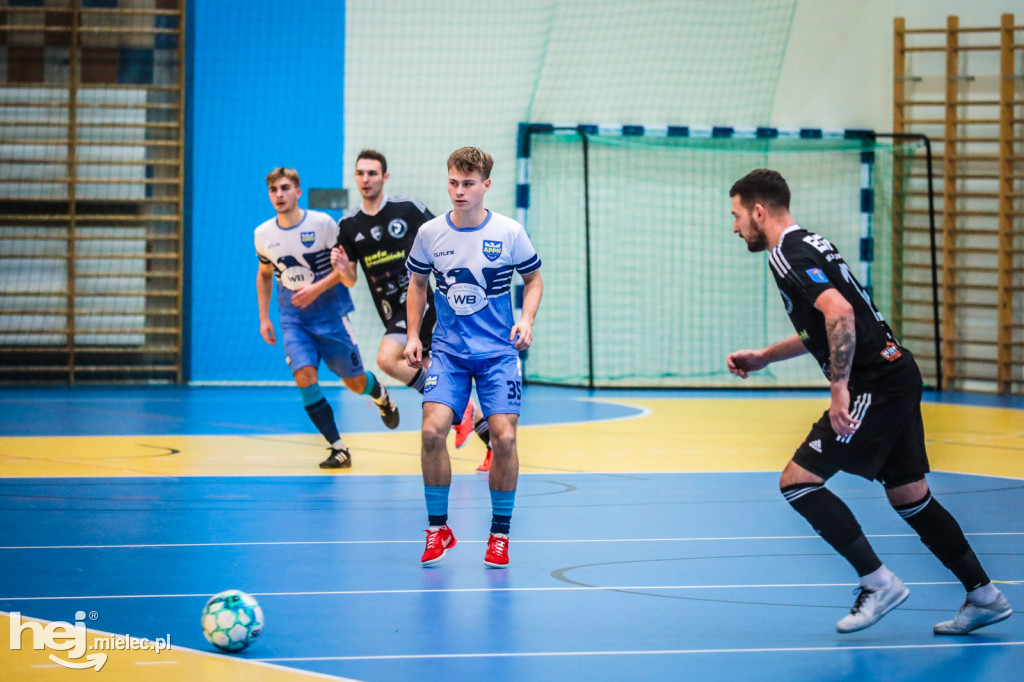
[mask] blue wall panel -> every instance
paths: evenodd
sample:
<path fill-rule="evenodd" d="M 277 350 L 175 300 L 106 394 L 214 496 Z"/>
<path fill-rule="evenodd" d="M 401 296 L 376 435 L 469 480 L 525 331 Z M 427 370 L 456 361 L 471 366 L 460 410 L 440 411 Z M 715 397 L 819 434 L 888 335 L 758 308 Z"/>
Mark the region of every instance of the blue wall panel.
<path fill-rule="evenodd" d="M 342 187 L 345 174 L 342 167 L 345 3 L 307 0 L 285 3 L 255 0 L 244 3 L 210 0 L 190 3 L 191 95 L 189 186 L 190 256 L 185 268 L 191 300 L 189 310 L 190 380 L 195 381 L 291 380 L 284 361 L 277 318 L 278 346 L 270 347 L 260 339 L 255 291 L 256 261 L 252 232 L 259 223 L 273 216 L 263 177 L 276 165 L 297 168 L 305 191 L 312 187 Z"/>

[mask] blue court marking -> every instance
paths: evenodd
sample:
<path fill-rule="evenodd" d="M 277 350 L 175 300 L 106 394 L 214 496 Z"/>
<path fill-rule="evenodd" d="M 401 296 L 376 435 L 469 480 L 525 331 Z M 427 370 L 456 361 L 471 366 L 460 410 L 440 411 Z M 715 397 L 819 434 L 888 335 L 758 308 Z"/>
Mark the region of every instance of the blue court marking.
<path fill-rule="evenodd" d="M 881 556 L 912 588 L 911 600 L 862 634 L 839 636 L 833 626 L 852 604 L 854 577 L 849 568 L 779 496 L 776 473 L 665 474 L 522 474 L 513 521 L 510 570 L 492 571 L 481 565 L 490 510 L 486 479 L 475 476 L 454 477 L 449 518 L 460 542 L 436 568 L 420 568 L 425 516 L 419 476 L 198 478 L 0 479 L 0 565 L 7 567 L 0 591 L 0 610 L 68 622 L 77 610 L 97 611 L 96 629 L 153 638 L 171 634 L 174 645 L 210 652 L 197 623 L 206 596 L 231 587 L 256 594 L 267 615 L 265 636 L 240 656 L 305 670 L 368 680 L 442 679 L 678 679 L 680 671 L 713 679 L 763 679 L 766 668 L 781 679 L 885 679 L 898 669 L 900 679 L 1012 679 L 1018 672 L 1024 637 L 1024 618 L 1016 617 L 972 637 L 936 638 L 931 624 L 953 616 L 964 591 L 889 507 L 881 488 L 851 476 L 839 476 L 829 486 L 848 502 Z M 985 566 L 1013 603 L 1024 604 L 1024 480 L 940 473 L 929 475 L 934 494 L 956 515 Z"/>
<path fill-rule="evenodd" d="M 302 405 L 297 387 L 258 387 L 228 388 L 212 387 L 102 388 L 82 387 L 78 388 L 0 389 L 0 436 L 208 435 L 230 435 L 302 433 L 315 431 Z M 527 386 L 521 417 L 521 424 L 538 425 L 627 418 L 641 415 L 645 411 L 635 407 L 594 401 L 588 392 Z M 324 394 L 331 402 L 340 432 L 387 432 L 369 398 L 354 394 L 342 388 L 324 388 Z M 407 387 L 390 389 L 403 417 L 398 431 L 419 431 L 422 396 Z"/>
<path fill-rule="evenodd" d="M 232 435 L 302 433 L 313 431 L 295 387 L 180 387 L 110 388 L 78 387 L 70 388 L 0 388 L 0 436 L 205 435 Z M 559 387 L 529 386 L 524 389 L 521 425 L 557 424 L 636 417 L 645 413 L 641 408 L 608 402 L 620 399 L 637 400 L 655 398 L 699 399 L 712 398 L 768 400 L 773 399 L 815 398 L 828 399 L 827 387 L 820 390 L 783 391 L 669 390 L 664 391 L 588 390 Z M 342 388 L 325 388 L 325 394 L 331 402 L 341 432 L 386 432 L 367 396 L 358 396 Z M 1024 410 L 1024 396 L 926 392 L 925 401 Z M 418 431 L 421 406 L 420 396 L 409 388 L 399 387 L 391 390 L 403 416 L 399 431 Z"/>

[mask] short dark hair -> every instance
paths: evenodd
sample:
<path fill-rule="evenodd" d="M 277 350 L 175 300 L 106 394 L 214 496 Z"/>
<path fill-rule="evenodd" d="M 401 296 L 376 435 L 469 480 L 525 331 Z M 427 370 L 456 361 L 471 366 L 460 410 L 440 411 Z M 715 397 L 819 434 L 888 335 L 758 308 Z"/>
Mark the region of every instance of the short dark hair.
<path fill-rule="evenodd" d="M 387 173 L 387 161 L 384 155 L 376 150 L 367 148 L 360 151 L 356 159 L 356 163 L 362 159 L 368 159 L 380 162 L 382 174 Z"/>
<path fill-rule="evenodd" d="M 730 190 L 729 197 L 739 196 L 740 202 L 746 209 L 751 210 L 755 204 L 759 203 L 769 210 L 782 209 L 789 211 L 791 193 L 787 183 L 781 174 L 776 171 L 768 169 L 758 169 L 752 171 L 734 183 Z"/>
<path fill-rule="evenodd" d="M 448 159 L 447 166 L 449 170 L 454 168 L 463 173 L 479 172 L 484 180 L 488 179 L 493 166 L 493 157 L 486 152 L 476 147 L 463 147 L 452 152 Z"/>

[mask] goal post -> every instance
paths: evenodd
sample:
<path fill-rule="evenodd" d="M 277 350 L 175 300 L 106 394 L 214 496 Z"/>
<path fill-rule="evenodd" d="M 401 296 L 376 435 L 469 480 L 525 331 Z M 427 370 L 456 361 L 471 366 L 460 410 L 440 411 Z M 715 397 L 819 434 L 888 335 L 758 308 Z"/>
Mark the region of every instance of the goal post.
<path fill-rule="evenodd" d="M 725 367 L 725 355 L 733 349 L 762 347 L 793 333 L 764 257 L 751 254 L 731 231 L 729 187 L 751 169 L 767 167 L 780 171 L 791 187 L 793 216 L 804 228 L 821 233 L 836 245 L 885 316 L 892 321 L 894 223 L 899 223 L 899 188 L 918 143 L 883 141 L 871 130 L 712 126 L 673 126 L 522 123 L 518 135 L 517 214 L 544 261 L 545 291 L 538 333 L 524 364 L 524 378 L 529 382 L 592 387 L 740 388 Z M 742 387 L 821 387 L 821 372 L 813 360 L 797 359 L 768 367 L 742 383 Z"/>

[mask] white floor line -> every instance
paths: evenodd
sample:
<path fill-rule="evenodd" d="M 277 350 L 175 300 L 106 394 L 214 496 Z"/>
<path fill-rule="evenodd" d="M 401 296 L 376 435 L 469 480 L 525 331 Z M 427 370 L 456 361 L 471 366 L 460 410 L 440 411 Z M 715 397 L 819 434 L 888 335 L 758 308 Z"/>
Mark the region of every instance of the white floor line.
<path fill-rule="evenodd" d="M 422 538 L 413 540 L 345 540 L 323 541 L 266 541 L 244 542 L 134 544 L 26 546 L 0 546 L 0 550 L 62 550 L 85 549 L 141 549 L 164 548 L 252 546 L 356 545 L 423 544 Z M 818 535 L 795 535 L 791 536 L 742 536 L 708 537 L 641 538 L 550 539 L 514 539 L 515 545 L 532 544 L 643 543 L 674 542 L 709 542 L 794 540 L 819 539 Z M 969 537 L 1003 537 L 1024 536 L 1024 532 L 984 532 L 980 533 L 964 533 Z M 918 538 L 913 532 L 902 534 L 868 534 L 867 538 Z M 484 544 L 488 541 L 484 538 L 477 540 L 460 538 L 459 542 Z"/>
<path fill-rule="evenodd" d="M 909 645 L 878 645 L 807 647 L 751 648 L 649 650 L 543 652 L 439 654 L 379 655 L 363 656 L 270 658 L 254 660 L 277 663 L 288 662 L 387 660 L 496 658 L 567 657 L 596 656 L 636 656 L 714 654 L 767 653 L 808 653 L 827 652 L 831 654 L 845 650 L 868 651 L 937 649 L 953 649 L 977 647 L 1008 647 L 1024 645 L 1024 641 L 1011 641 L 1009 642 L 975 642 Z"/>
<path fill-rule="evenodd" d="M 795 588 L 850 588 L 856 585 L 851 582 L 836 583 L 786 583 L 752 584 L 686 585 L 625 585 L 603 586 L 564 585 L 529 587 L 496 587 L 350 590 L 318 591 L 252 592 L 255 597 L 274 597 L 366 595 L 449 593 L 547 592 L 626 591 L 680 590 L 788 589 Z M 78 595 L 35 597 L 10 597 L 0 596 L 0 601 L 15 601 L 19 602 L 59 600 L 119 599 L 188 598 L 209 598 L 207 594 L 144 594 L 140 595 Z M 905 582 L 909 586 L 943 586 L 960 585 L 959 581 L 933 581 L 929 582 Z M 1021 580 L 1008 581 L 1000 579 L 999 584 L 1024 584 Z"/>

